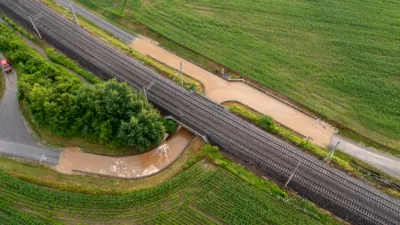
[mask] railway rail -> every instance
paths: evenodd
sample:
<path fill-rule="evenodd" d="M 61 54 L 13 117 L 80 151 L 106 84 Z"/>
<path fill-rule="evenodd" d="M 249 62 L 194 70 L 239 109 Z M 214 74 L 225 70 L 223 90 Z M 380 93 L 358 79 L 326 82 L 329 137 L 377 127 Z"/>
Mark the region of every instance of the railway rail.
<path fill-rule="evenodd" d="M 354 224 L 399 224 L 400 218 L 400 202 L 373 188 L 305 154 L 300 150 L 283 142 L 230 113 L 223 107 L 198 94 L 189 92 L 167 80 L 138 62 L 113 49 L 66 19 L 60 16 L 36 0 L 0 0 L 0 4 L 4 12 L 26 27 L 32 29 L 30 18 L 35 18 L 35 24 L 43 38 L 72 57 L 79 60 L 81 64 L 104 78 L 114 77 L 129 84 L 139 90 L 153 82 L 155 83 L 147 93 L 149 100 L 158 107 L 191 127 L 200 133 L 205 134 L 212 143 L 220 146 L 222 150 L 227 152 L 254 166 L 280 183 L 285 183 L 291 175 L 297 163 L 299 166 L 291 181 L 289 186 L 307 198 Z"/>

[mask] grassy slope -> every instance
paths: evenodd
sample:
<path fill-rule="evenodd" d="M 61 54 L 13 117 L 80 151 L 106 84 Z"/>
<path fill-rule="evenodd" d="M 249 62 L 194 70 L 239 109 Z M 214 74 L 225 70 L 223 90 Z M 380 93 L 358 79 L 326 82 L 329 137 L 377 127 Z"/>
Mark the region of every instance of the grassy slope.
<path fill-rule="evenodd" d="M 355 130 L 368 137 L 397 149 L 400 149 L 400 117 L 397 110 L 400 106 L 400 77 L 397 70 L 400 66 L 400 45 L 396 34 L 400 32 L 400 22 L 399 5 L 392 1 L 383 2 L 354 0 L 350 1 L 337 1 L 324 0 L 319 2 L 282 0 L 249 2 L 244 0 L 216 1 L 199 0 L 134 1 L 128 0 L 124 12 L 138 21 L 177 42 L 282 93 L 316 111 Z M 120 13 L 122 9 L 116 0 L 112 4 L 103 0 L 99 5 L 105 9 Z M 94 3 L 90 0 L 80 0 L 83 4 Z"/>
<path fill-rule="evenodd" d="M 163 177 L 163 173 L 169 173 L 167 170 L 153 178 L 138 181 L 118 180 L 85 176 L 72 176 L 56 174 L 49 169 L 40 166 L 22 162 L 13 162 L 0 156 L 0 192 L 0 207 L 7 208 L 9 212 L 5 214 L 0 209 L 0 215 L 5 219 L 17 219 L 16 214 L 29 219 L 31 223 L 35 219 L 41 223 L 52 224 L 56 222 L 95 224 L 134 223 L 147 224 L 171 224 L 180 221 L 184 224 L 213 224 L 223 222 L 230 224 L 338 224 L 341 223 L 326 215 L 304 200 L 292 197 L 286 197 L 271 183 L 255 176 L 238 165 L 228 161 L 218 152 L 206 153 L 203 149 L 202 153 L 206 154 L 211 161 L 219 162 L 222 166 L 217 166 L 203 161 L 199 163 L 204 154 L 198 154 L 185 165 L 187 169 L 170 179 L 172 174 Z M 11 177 L 5 173 L 3 169 L 14 175 L 19 176 L 27 180 L 36 180 L 37 183 L 49 186 L 46 182 L 50 180 L 51 187 L 61 187 L 65 190 L 71 189 L 75 192 L 63 192 L 34 185 Z M 95 188 L 106 189 L 114 196 L 100 194 Z M 174 173 L 181 170 L 185 160 L 182 160 Z M 83 191 L 90 193 L 94 191 L 97 195 L 74 193 Z M 31 174 L 39 174 L 43 177 L 39 180 Z M 189 150 L 190 155 L 196 147 L 195 143 Z M 17 222 L 21 223 L 25 219 L 21 219 Z M 144 186 L 149 189 L 141 190 Z M 26 175 L 32 179 L 26 179 Z"/>

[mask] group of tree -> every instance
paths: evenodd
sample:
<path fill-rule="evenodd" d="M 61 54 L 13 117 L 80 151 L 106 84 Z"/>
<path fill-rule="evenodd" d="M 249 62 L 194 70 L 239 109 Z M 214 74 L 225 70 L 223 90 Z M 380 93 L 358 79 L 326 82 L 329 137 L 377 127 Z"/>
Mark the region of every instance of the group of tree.
<path fill-rule="evenodd" d="M 19 78 L 19 99 L 24 99 L 32 114 L 34 121 L 40 126 L 46 127 L 56 134 L 64 136 L 83 137 L 97 142 L 115 147 L 133 147 L 141 152 L 157 145 L 162 141 L 165 132 L 164 121 L 157 111 L 146 100 L 142 94 L 134 91 L 126 84 L 112 80 L 91 85 L 84 83 L 75 75 L 59 68 L 43 58 L 26 45 L 17 35 L 4 25 L 0 25 L 0 49 L 18 69 L 21 74 Z"/>

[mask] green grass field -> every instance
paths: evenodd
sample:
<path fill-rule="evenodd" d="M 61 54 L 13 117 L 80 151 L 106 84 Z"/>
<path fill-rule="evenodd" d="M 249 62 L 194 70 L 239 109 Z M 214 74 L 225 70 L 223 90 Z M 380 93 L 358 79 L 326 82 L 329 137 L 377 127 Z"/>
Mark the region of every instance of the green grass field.
<path fill-rule="evenodd" d="M 325 0 L 317 1 L 267 0 L 263 1 L 233 0 L 210 1 L 206 0 L 166 0 L 162 1 L 146 0 L 77 0 L 92 8 L 99 7 L 107 12 L 122 15 L 136 23 L 141 23 L 172 40 L 283 94 L 317 112 L 371 139 L 395 149 L 400 150 L 400 71 L 400 42 L 398 36 L 400 32 L 400 5 L 397 1 Z"/>
<path fill-rule="evenodd" d="M 152 188 L 119 195 L 93 195 L 59 191 L 34 185 L 11 176 L 0 170 L 0 217 L 5 224 L 140 224 L 219 224 L 223 223 L 234 224 L 339 224 L 328 217 L 309 209 L 306 201 L 298 202 L 288 199 L 281 199 L 269 192 L 263 191 L 247 183 L 224 169 L 205 163 L 196 163 L 191 167 L 165 183 Z"/>

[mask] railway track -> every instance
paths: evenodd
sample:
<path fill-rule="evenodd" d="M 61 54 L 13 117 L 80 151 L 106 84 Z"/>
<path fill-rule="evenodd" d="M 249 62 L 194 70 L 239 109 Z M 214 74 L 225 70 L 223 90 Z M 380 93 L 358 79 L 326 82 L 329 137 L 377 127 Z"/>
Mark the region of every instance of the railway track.
<path fill-rule="evenodd" d="M 177 86 L 130 58 L 116 51 L 36 1 L 30 0 L 0 0 L 0 4 L 10 16 L 31 29 L 29 17 L 41 16 L 35 20 L 35 24 L 45 39 L 72 57 L 78 59 L 85 66 L 104 77 L 116 77 L 119 81 L 124 81 L 139 90 L 154 81 L 153 86 L 147 92 L 148 97 L 153 104 L 189 125 L 198 132 L 206 135 L 212 143 L 219 145 L 222 149 L 250 164 L 254 165 L 260 170 L 281 183 L 285 183 L 298 163 L 299 167 L 292 179 L 289 186 L 311 200 L 332 211 L 340 217 L 357 224 L 399 224 L 400 218 L 400 202 L 361 182 L 352 178 L 345 174 L 320 162 L 289 145 L 280 141 L 263 131 L 228 112 L 224 108 L 197 94 L 188 92 L 182 88 Z"/>

